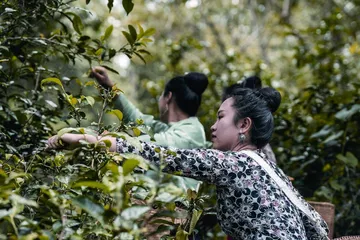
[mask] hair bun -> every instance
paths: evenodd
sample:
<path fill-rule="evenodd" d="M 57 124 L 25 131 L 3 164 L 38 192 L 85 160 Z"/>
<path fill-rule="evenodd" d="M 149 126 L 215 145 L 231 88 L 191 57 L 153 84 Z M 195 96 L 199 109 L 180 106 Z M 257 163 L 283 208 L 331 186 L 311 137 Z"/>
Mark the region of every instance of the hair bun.
<path fill-rule="evenodd" d="M 194 92 L 198 95 L 202 95 L 203 91 L 204 92 L 208 85 L 208 80 L 207 76 L 201 73 L 197 72 L 191 72 L 185 75 L 184 76 L 184 80 L 186 85 Z"/>
<path fill-rule="evenodd" d="M 241 87 L 245 88 L 258 89 L 262 87 L 262 83 L 260 78 L 256 76 L 251 76 L 246 78 L 240 83 L 239 83 Z"/>
<path fill-rule="evenodd" d="M 281 95 L 278 91 L 274 89 L 269 87 L 265 87 L 258 90 L 257 91 L 262 98 L 267 102 L 267 105 L 271 112 L 275 112 L 278 108 L 281 102 Z"/>

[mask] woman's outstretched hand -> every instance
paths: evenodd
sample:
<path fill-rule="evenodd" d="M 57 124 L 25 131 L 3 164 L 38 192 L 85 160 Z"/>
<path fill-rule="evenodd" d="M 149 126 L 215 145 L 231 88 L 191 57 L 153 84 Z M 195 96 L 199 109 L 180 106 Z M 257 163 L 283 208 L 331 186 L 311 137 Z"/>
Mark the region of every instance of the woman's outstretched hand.
<path fill-rule="evenodd" d="M 97 66 L 91 69 L 91 77 L 95 77 L 95 78 L 99 84 L 103 86 L 104 88 L 108 89 L 113 87 L 114 85 L 114 84 L 110 79 L 108 76 L 107 72 L 105 68 L 100 66 Z"/>
<path fill-rule="evenodd" d="M 65 148 L 70 149 L 74 148 L 79 145 L 81 140 L 87 141 L 89 143 L 95 143 L 99 141 L 109 140 L 111 143 L 111 147 L 110 145 L 109 151 L 115 152 L 116 150 L 116 138 L 108 136 L 95 136 L 87 134 L 81 134 L 65 133 L 60 137 L 57 135 L 53 136 L 49 138 L 47 143 L 48 147 L 46 148 L 51 149 L 61 149 Z"/>
<path fill-rule="evenodd" d="M 64 148 L 65 145 L 64 144 L 60 137 L 57 136 L 59 135 L 56 135 L 52 136 L 48 139 L 47 144 L 47 149 L 59 149 Z"/>
<path fill-rule="evenodd" d="M 47 142 L 48 149 L 57 149 L 72 148 L 76 147 L 79 143 L 80 140 L 85 140 L 89 139 L 92 142 L 96 141 L 96 139 L 95 137 L 91 136 L 90 135 L 87 139 L 86 136 L 87 135 L 79 134 L 66 133 L 60 136 L 56 135 L 50 137 Z M 93 139 L 94 138 L 95 138 L 95 140 Z"/>

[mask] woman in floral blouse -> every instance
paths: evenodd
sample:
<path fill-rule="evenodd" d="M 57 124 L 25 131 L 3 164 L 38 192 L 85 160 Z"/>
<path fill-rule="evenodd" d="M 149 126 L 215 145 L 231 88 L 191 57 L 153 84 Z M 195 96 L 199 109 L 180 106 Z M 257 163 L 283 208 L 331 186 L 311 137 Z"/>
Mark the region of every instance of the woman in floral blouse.
<path fill-rule="evenodd" d="M 234 95 L 236 95 L 236 91 L 239 89 L 247 88 L 256 89 L 261 89 L 262 87 L 262 82 L 260 78 L 256 76 L 251 76 L 246 78 L 239 83 L 236 83 L 232 85 L 225 88 L 224 89 L 222 97 L 223 101 L 230 97 Z M 266 144 L 262 149 L 262 150 L 270 161 L 276 163 L 276 158 L 274 153 L 270 145 L 271 144 Z"/>
<path fill-rule="evenodd" d="M 216 185 L 217 191 L 217 216 L 223 231 L 234 239 L 264 239 L 268 240 L 277 239 L 295 240 L 304 239 L 327 239 L 328 230 L 325 222 L 321 217 L 301 196 L 293 187 L 287 177 L 273 162 L 269 161 L 261 149 L 269 142 L 274 128 L 272 113 L 278 108 L 281 98 L 280 93 L 271 88 L 264 88 L 257 90 L 244 88 L 240 90 L 233 96 L 225 100 L 219 108 L 217 120 L 211 128 L 212 132 L 212 140 L 214 149 L 198 149 L 188 150 L 169 147 L 161 147 L 154 144 L 142 142 L 142 148 L 138 149 L 122 138 L 102 137 L 100 141 L 106 139 L 112 142 L 111 151 L 136 153 L 156 164 L 160 164 L 160 159 L 164 159 L 167 165 L 164 171 L 179 173 L 183 176 L 210 182 Z M 99 141 L 96 137 L 88 135 L 65 134 L 60 137 L 66 143 L 72 144 L 85 139 L 90 142 Z M 55 135 L 48 142 L 50 147 L 55 148 L 59 147 L 58 139 Z"/>

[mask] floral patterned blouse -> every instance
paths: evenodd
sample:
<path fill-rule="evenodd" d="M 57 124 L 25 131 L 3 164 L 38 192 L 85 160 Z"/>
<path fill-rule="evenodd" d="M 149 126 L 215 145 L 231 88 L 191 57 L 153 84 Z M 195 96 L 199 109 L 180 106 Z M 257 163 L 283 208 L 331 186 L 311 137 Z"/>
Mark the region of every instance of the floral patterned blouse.
<path fill-rule="evenodd" d="M 297 240 L 303 239 L 316 240 L 327 239 L 328 228 L 325 222 L 321 217 L 300 195 L 293 187 L 285 174 L 273 163 L 266 159 L 266 155 L 260 150 L 254 151 L 261 157 L 273 168 L 278 176 L 283 179 L 301 201 L 309 208 L 316 223 L 312 221 L 295 206 L 271 178 L 254 159 L 241 152 L 225 152 L 208 149 L 180 149 L 169 147 L 163 147 L 150 143 L 141 142 L 142 149 L 137 149 L 121 138 L 117 138 L 117 151 L 121 153 L 128 152 L 138 154 L 156 164 L 160 164 L 160 158 L 164 159 L 167 164 L 164 171 L 181 173 L 181 175 L 203 181 L 207 181 L 216 185 L 217 193 L 217 216 L 223 231 L 234 239 L 261 239 L 272 240 L 276 239 Z"/>

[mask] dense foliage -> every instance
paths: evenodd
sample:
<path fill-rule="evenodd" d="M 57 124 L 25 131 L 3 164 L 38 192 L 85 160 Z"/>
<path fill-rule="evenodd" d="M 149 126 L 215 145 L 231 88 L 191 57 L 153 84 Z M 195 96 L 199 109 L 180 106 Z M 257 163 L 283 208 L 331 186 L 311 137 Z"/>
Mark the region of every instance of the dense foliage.
<path fill-rule="evenodd" d="M 66 71 L 71 65 L 88 63 L 88 68 L 93 62 L 104 64 L 117 54 L 124 54 L 130 58 L 135 55 L 145 62 L 144 55 L 149 54 L 145 49 L 155 29 L 144 30 L 140 25 L 136 27 L 129 25 L 127 31 L 123 31 L 124 45 L 117 49 L 108 47 L 107 40 L 111 35 L 113 27 L 109 26 L 99 38 L 87 36 L 84 31 L 84 21 L 88 21 L 90 11 L 60 1 L 6 1 L 1 4 L 1 43 L 0 52 L 1 56 L 0 115 L 1 122 L 0 161 L 0 239 L 137 239 L 162 232 L 167 235 L 171 229 L 178 239 L 183 239 L 191 233 L 203 210 L 201 206 L 203 197 L 190 190 L 186 192 L 177 186 L 158 168 L 150 166 L 138 156 L 108 152 L 109 142 L 104 141 L 94 144 L 83 142 L 81 147 L 72 150 L 57 152 L 47 150 L 45 144 L 48 137 L 55 133 L 54 129 L 58 123 L 74 127 L 62 129 L 58 135 L 69 132 L 96 134 L 107 130 L 111 135 L 127 138 L 135 144 L 140 144 L 128 136 L 137 136 L 143 131 L 148 132 L 140 120 L 126 125 L 122 123 L 122 112 L 111 109 L 111 99 L 121 90 L 115 87 L 107 91 L 86 76 L 89 72 L 85 70 L 85 77 L 79 77 L 72 71 Z M 148 169 L 153 168 L 155 179 L 132 171 L 136 169 Z M 106 114 L 114 115 L 115 124 L 105 125 L 102 120 Z M 97 121 L 87 124 L 87 118 L 95 108 Z M 132 1 L 123 1 L 123 6 L 128 14 L 133 8 Z M 182 211 L 175 211 L 175 200 L 179 201 Z M 110 0 L 107 5 L 110 11 L 113 4 Z M 111 71 L 117 72 L 107 66 L 102 65 Z"/>
<path fill-rule="evenodd" d="M 130 79 L 137 75 L 137 97 L 148 104 L 139 106 L 145 111 L 156 115 L 156 96 L 160 94 L 165 80 L 187 71 L 201 71 L 209 75 L 210 85 L 205 94 L 199 116 L 207 130 L 213 123 L 223 87 L 252 74 L 260 75 L 265 83 L 277 87 L 283 95 L 283 104 L 276 114 L 276 131 L 272 142 L 279 164 L 287 174 L 295 178 L 294 185 L 309 199 L 333 202 L 336 206 L 335 235 L 359 234 L 357 227 L 360 223 L 360 208 L 359 133 L 360 111 L 359 72 L 359 1 L 279 1 L 213 1 L 204 5 L 197 1 L 146 1 L 134 7 L 131 0 L 123 0 L 120 12 L 115 10 L 114 1 L 108 0 L 104 6 L 89 0 L 83 2 L 55 0 L 50 1 L 20 0 L 16 1 L 4 0 L 0 7 L 0 238 L 49 239 L 137 239 L 159 232 L 172 233 L 180 240 L 199 230 L 195 226 L 202 213 L 209 211 L 214 204 L 214 189 L 207 186 L 197 191 L 185 192 L 169 177 L 137 156 L 111 154 L 106 151 L 109 143 L 88 144 L 84 142 L 80 148 L 59 152 L 45 150 L 45 140 L 62 127 L 72 127 L 63 131 L 94 134 L 107 130 L 111 135 L 128 138 L 150 130 L 143 126 L 141 120 L 127 124 L 122 123 L 122 113 L 112 109 L 111 99 L 123 87 L 105 90 L 88 77 L 88 68 L 96 64 L 106 66 L 115 78 Z M 126 75 L 115 75 L 120 70 L 110 62 L 119 55 L 126 56 L 137 63 L 134 67 L 130 66 Z M 93 16 L 101 11 L 113 13 L 116 18 L 123 20 L 119 28 Z M 152 168 L 157 174 L 155 179 L 139 173 L 141 168 Z M 222 235 L 217 226 L 208 236 Z M 156 44 L 148 45 L 155 38 Z"/>

